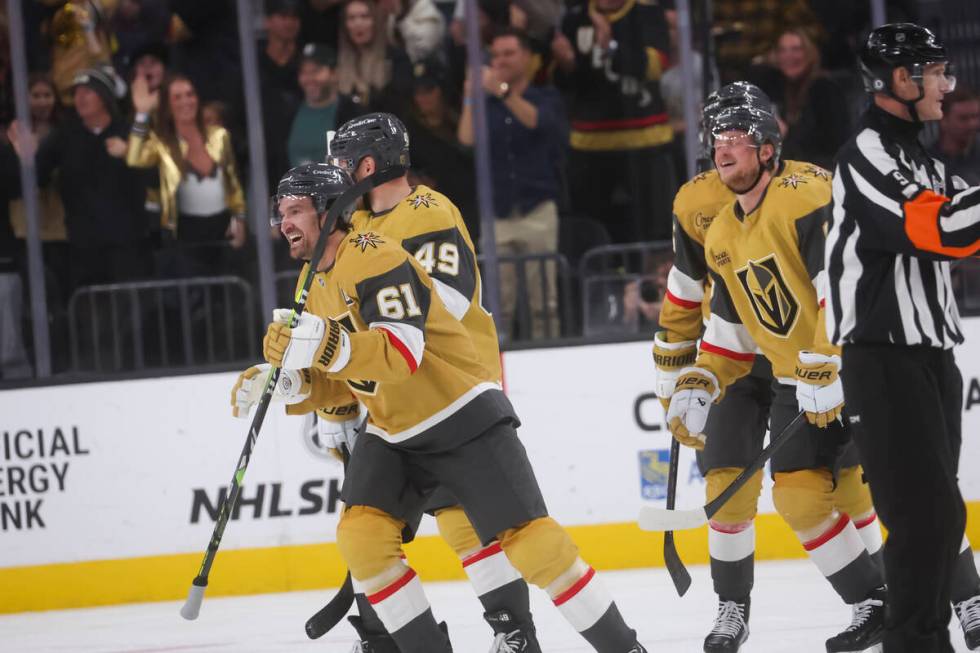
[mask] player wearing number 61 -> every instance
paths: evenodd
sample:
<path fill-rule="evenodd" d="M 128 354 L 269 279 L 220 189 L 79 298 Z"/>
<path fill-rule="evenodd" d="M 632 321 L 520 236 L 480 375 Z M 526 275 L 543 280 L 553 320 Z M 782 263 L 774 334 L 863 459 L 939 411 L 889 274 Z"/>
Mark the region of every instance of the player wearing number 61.
<path fill-rule="evenodd" d="M 316 164 L 280 182 L 275 209 L 293 258 L 308 258 L 321 229 L 329 234 L 324 257 L 308 263 L 317 269 L 306 311 L 291 329 L 282 311 L 268 328 L 262 348 L 267 362 L 299 375 L 302 397 L 291 397 L 294 406 L 333 400 L 353 383 L 374 383 L 370 391 L 361 387 L 356 394 L 370 414 L 365 432 L 358 437 L 342 490 L 345 507 L 337 531 L 337 544 L 355 582 L 401 653 L 448 653 L 452 650 L 444 630 L 438 627 L 415 572 L 402 560 L 402 530 L 434 487 L 444 486 L 466 511 L 482 546 L 496 541 L 522 577 L 546 590 L 560 611 L 597 652 L 604 653 L 645 653 L 592 568 L 579 558 L 574 541 L 549 515 L 525 451 L 515 433 L 520 421 L 493 374 L 481 363 L 465 327 L 450 313 L 420 262 L 395 241 L 373 231 L 351 232 L 348 215 L 341 216 L 336 224 L 324 224 L 327 206 L 353 184 L 346 172 L 332 165 Z"/>

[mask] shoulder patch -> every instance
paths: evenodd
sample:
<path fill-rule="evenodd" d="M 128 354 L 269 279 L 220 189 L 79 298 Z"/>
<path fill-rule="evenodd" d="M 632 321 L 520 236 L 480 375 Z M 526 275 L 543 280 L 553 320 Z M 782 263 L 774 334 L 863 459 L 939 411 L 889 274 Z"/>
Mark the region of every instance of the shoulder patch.
<path fill-rule="evenodd" d="M 351 238 L 350 243 L 357 247 L 359 247 L 362 252 L 366 251 L 368 247 L 375 249 L 377 249 L 379 244 L 383 244 L 384 242 L 375 232 L 367 232 L 365 233 L 361 233 Z"/>
<path fill-rule="evenodd" d="M 813 164 L 809 164 L 804 168 L 803 172 L 811 175 L 819 179 L 830 181 L 833 175 L 827 170 L 819 166 Z"/>
<path fill-rule="evenodd" d="M 806 177 L 798 173 L 794 173 L 780 178 L 779 188 L 785 188 L 790 187 L 794 189 L 798 188 L 800 184 L 805 184 L 809 182 Z"/>
<path fill-rule="evenodd" d="M 413 209 L 418 209 L 422 207 L 428 208 L 439 205 L 437 201 L 433 196 L 431 192 L 426 192 L 417 194 L 405 201 L 411 205 Z"/>

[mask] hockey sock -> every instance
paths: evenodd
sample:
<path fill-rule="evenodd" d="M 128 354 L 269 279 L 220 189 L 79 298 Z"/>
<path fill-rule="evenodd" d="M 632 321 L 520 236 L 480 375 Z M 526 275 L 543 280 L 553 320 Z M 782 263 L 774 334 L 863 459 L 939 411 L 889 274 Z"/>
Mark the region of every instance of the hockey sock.
<path fill-rule="evenodd" d="M 852 516 L 854 524 L 867 550 L 873 561 L 878 567 L 884 576 L 883 541 L 880 525 L 876 514 L 873 510 L 869 513 L 861 516 Z"/>
<path fill-rule="evenodd" d="M 387 630 L 368 600 L 365 594 L 361 593 L 355 593 L 355 600 L 361 621 L 366 631 L 370 633 L 381 634 L 387 634 Z"/>
<path fill-rule="evenodd" d="M 709 523 L 708 542 L 710 558 L 711 574 L 716 594 L 726 599 L 740 601 L 751 593 L 754 582 L 754 556 L 755 534 L 753 522 L 738 524 L 723 524 L 713 520 Z"/>
<path fill-rule="evenodd" d="M 978 574 L 972 549 L 968 540 L 964 535 L 959 554 L 954 564 L 951 582 L 951 596 L 952 602 L 957 603 L 976 596 L 980 593 L 980 578 Z"/>
<path fill-rule="evenodd" d="M 612 598 L 591 567 L 578 558 L 570 568 L 549 585 L 546 590 L 560 612 L 594 649 L 600 653 L 625 653 L 636 645 L 636 632 L 627 626 Z"/>
<path fill-rule="evenodd" d="M 884 576 L 872 559 L 854 524 L 846 514 L 841 514 L 828 521 L 816 537 L 809 539 L 801 538 L 804 547 L 811 559 L 841 597 L 845 603 L 854 604 L 867 598 L 872 590 L 884 585 Z"/>
<path fill-rule="evenodd" d="M 529 597 L 528 587 L 519 572 L 510 564 L 498 541 L 464 556 L 461 561 L 465 571 L 486 612 L 491 613 L 506 609 L 519 623 L 525 623 L 530 620 Z"/>
<path fill-rule="evenodd" d="M 361 585 L 378 588 L 366 595 L 367 600 L 386 630 L 395 641 L 402 653 L 442 653 L 451 651 L 447 637 L 437 624 L 415 571 L 402 562 L 387 571 Z"/>

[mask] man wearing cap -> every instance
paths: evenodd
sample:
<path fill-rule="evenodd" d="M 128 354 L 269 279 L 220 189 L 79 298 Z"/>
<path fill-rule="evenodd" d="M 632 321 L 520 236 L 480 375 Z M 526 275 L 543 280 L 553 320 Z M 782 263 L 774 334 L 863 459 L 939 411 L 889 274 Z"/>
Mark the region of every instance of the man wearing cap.
<path fill-rule="evenodd" d="M 334 49 L 325 44 L 309 43 L 303 47 L 299 65 L 298 80 L 304 99 L 293 120 L 288 141 L 289 164 L 294 167 L 305 163 L 324 162 L 326 155 L 326 132 L 337 129 L 338 99 L 335 71 L 337 57 Z"/>
<path fill-rule="evenodd" d="M 300 96 L 296 75 L 300 58 L 300 51 L 298 40 L 300 26 L 299 15 L 299 2 L 295 0 L 266 0 L 264 25 L 266 30 L 267 39 L 260 49 L 259 58 L 260 74 L 264 85 L 271 85 L 281 92 L 292 94 L 296 99 Z"/>
<path fill-rule="evenodd" d="M 140 77 L 146 79 L 149 91 L 154 92 L 161 87 L 169 61 L 169 54 L 166 44 L 159 42 L 150 42 L 143 45 L 133 51 L 130 57 L 131 69 L 131 80 Z"/>
<path fill-rule="evenodd" d="M 280 177 L 290 166 L 287 144 L 293 119 L 303 97 L 298 81 L 298 72 L 301 54 L 298 38 L 300 26 L 298 0 L 264 0 L 266 40 L 259 44 L 258 60 L 266 151 L 267 174 L 270 187 L 274 187 Z"/>
<path fill-rule="evenodd" d="M 8 130 L 8 136 L 15 150 L 22 156 L 37 147 L 35 160 L 39 187 L 48 184 L 54 172 L 58 170 L 57 183 L 64 206 L 70 253 L 71 276 L 75 287 L 97 283 L 125 281 L 145 275 L 148 257 L 145 248 L 146 227 L 142 212 L 144 196 L 137 173 L 126 165 L 125 159 L 110 154 L 107 142 L 114 137 L 126 138 L 129 127 L 121 118 L 117 101 L 126 88 L 110 67 L 82 70 L 75 78 L 73 88 L 74 111 L 39 144 L 22 142 L 16 121 Z M 4 163 L 12 180 L 20 173 L 17 162 L 7 155 Z"/>
<path fill-rule="evenodd" d="M 406 127 L 411 135 L 410 149 L 412 164 L 411 174 L 414 184 L 424 184 L 453 199 L 474 239 L 479 239 L 479 221 L 475 203 L 475 181 L 472 152 L 460 143 L 457 134 L 459 115 L 447 85 L 448 70 L 440 57 L 433 56 L 412 65 L 413 77 L 411 107 L 404 115 Z"/>

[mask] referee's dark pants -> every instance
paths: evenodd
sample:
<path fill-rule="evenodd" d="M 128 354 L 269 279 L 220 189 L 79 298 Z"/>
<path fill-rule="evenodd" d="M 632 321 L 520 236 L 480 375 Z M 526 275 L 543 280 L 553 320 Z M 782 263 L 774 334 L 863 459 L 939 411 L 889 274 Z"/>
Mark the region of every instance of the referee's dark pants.
<path fill-rule="evenodd" d="M 956 481 L 961 439 L 962 379 L 951 351 L 926 347 L 877 345 L 844 345 L 842 361 L 845 407 L 878 515 L 889 533 L 884 549 L 888 594 L 884 653 L 953 653 L 947 626 L 951 616 L 950 599 L 951 576 L 964 533 L 967 512 Z"/>

